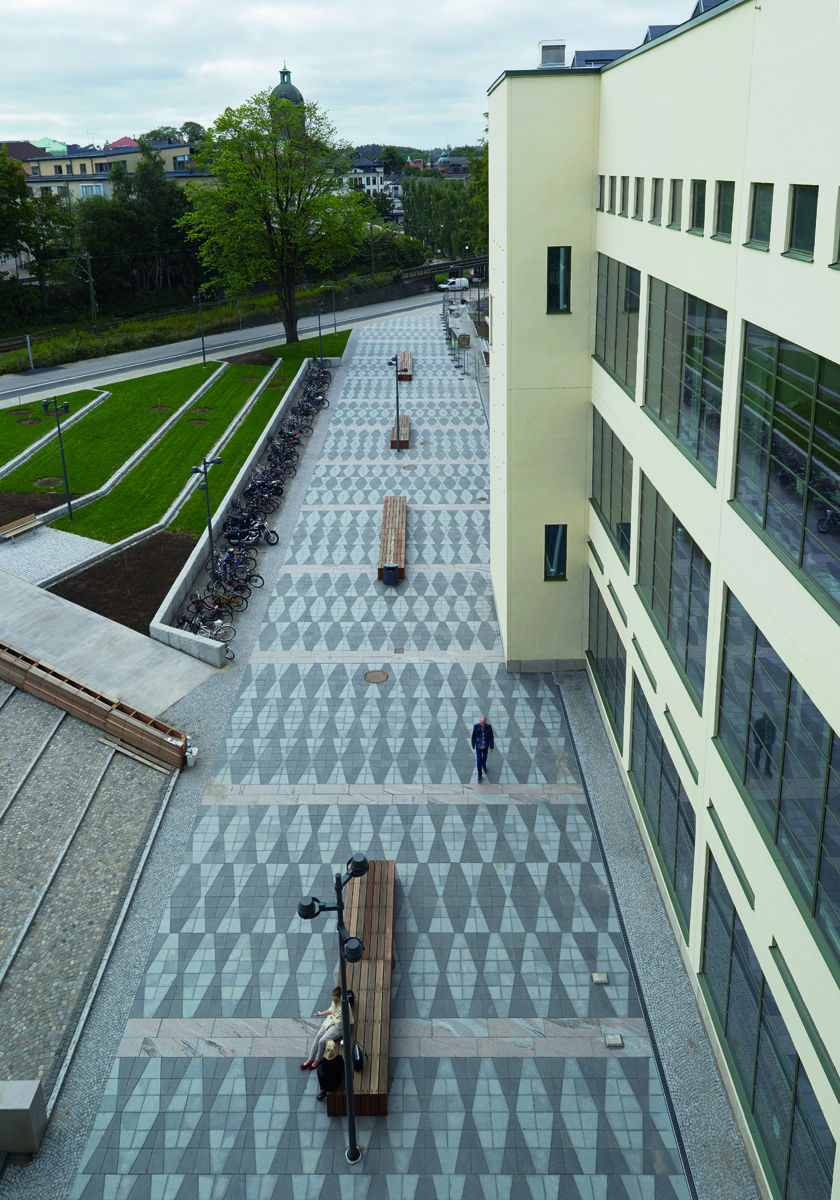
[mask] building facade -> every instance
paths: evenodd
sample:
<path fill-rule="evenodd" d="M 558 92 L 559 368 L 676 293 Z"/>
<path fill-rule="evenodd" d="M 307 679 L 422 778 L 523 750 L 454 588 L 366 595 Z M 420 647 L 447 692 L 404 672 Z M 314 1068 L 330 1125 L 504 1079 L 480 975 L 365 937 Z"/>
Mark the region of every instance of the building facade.
<path fill-rule="evenodd" d="M 828 115 L 837 109 L 840 18 L 835 0 L 704 1 L 690 19 L 601 67 L 505 72 L 490 90 L 491 569 L 506 658 L 510 670 L 586 669 L 762 1192 L 786 1200 L 840 1200 L 834 1153 L 840 1130 L 840 688 L 840 206 L 840 158 L 830 150 Z"/>

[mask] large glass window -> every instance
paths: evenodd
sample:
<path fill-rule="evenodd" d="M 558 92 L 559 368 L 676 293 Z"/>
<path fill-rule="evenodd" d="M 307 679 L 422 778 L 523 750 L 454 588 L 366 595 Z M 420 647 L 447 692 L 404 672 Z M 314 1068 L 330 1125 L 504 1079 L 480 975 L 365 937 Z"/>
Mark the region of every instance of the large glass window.
<path fill-rule="evenodd" d="M 748 245 L 753 245 L 759 248 L 765 248 L 769 245 L 772 215 L 773 189 L 773 184 L 753 184 L 750 230 Z"/>
<path fill-rule="evenodd" d="M 590 574 L 588 659 L 600 688 L 603 700 L 611 720 L 619 748 L 623 748 L 624 703 L 626 680 L 626 652 L 615 625 L 611 618 L 607 604 Z"/>
<path fill-rule="evenodd" d="M 699 703 L 703 701 L 710 579 L 710 564 L 646 476 L 642 473 L 638 586 L 648 603 L 660 633 L 670 646 L 687 683 Z"/>
<path fill-rule="evenodd" d="M 756 326 L 747 325 L 742 382 L 736 496 L 745 511 L 763 529 L 793 566 L 800 569 L 834 605 L 840 606 L 840 365 Z"/>
<path fill-rule="evenodd" d="M 570 281 L 571 247 L 567 246 L 547 248 L 547 313 L 570 312 Z"/>
<path fill-rule="evenodd" d="M 659 849 L 663 868 L 676 900 L 676 905 L 687 933 L 690 921 L 695 840 L 695 812 L 685 793 L 674 764 L 646 700 L 638 680 L 634 675 L 633 685 L 632 744 L 630 776 L 638 798 L 648 819 L 653 837 Z"/>
<path fill-rule="evenodd" d="M 718 458 L 727 315 L 724 310 L 650 277 L 648 337 L 644 404 L 661 423 L 712 476 L 716 475 Z"/>
<path fill-rule="evenodd" d="M 633 458 L 601 416 L 596 408 L 593 414 L 593 467 L 591 501 L 611 536 L 626 568 L 629 568 L 631 533 L 631 511 Z"/>
<path fill-rule="evenodd" d="M 813 259 L 818 199 L 818 186 L 794 186 L 792 190 L 791 223 L 788 250 Z"/>
<path fill-rule="evenodd" d="M 716 187 L 716 208 L 714 237 L 720 240 L 730 241 L 731 237 L 733 218 L 735 185 L 733 181 L 718 181 Z"/>
<path fill-rule="evenodd" d="M 596 315 L 595 355 L 634 396 L 637 359 L 641 275 L 639 271 L 599 253 L 598 258 L 598 281 Z"/>
<path fill-rule="evenodd" d="M 754 809 L 836 957 L 840 962 L 840 739 L 734 595 L 729 592 L 725 627 L 718 734 L 731 769 L 753 802 Z"/>
<path fill-rule="evenodd" d="M 704 232 L 705 226 L 706 192 L 706 180 L 692 180 L 691 187 L 690 212 L 690 219 L 689 232 L 700 234 Z"/>
<path fill-rule="evenodd" d="M 734 1070 L 771 1174 L 784 1200 L 830 1200 L 836 1146 L 812 1087 L 714 859 L 710 858 L 704 937 L 704 977 L 734 1065 Z"/>

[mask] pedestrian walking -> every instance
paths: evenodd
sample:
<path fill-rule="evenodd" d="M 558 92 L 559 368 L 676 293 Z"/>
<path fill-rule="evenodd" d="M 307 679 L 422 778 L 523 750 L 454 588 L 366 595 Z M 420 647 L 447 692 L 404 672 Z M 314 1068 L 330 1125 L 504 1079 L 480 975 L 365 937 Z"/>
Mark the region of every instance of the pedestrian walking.
<path fill-rule="evenodd" d="M 474 725 L 471 740 L 471 744 L 476 753 L 478 777 L 478 782 L 482 783 L 482 776 L 487 773 L 487 755 L 494 750 L 494 735 L 492 727 L 487 721 L 485 716 L 481 716 L 478 722 Z"/>
<path fill-rule="evenodd" d="M 765 768 L 765 774 L 768 778 L 772 776 L 771 768 L 773 748 L 776 734 L 776 728 L 770 716 L 769 712 L 765 710 L 760 718 L 754 722 L 753 729 L 755 743 L 754 756 L 754 765 L 756 770 L 760 770 L 762 748 L 765 752 L 766 757 Z"/>

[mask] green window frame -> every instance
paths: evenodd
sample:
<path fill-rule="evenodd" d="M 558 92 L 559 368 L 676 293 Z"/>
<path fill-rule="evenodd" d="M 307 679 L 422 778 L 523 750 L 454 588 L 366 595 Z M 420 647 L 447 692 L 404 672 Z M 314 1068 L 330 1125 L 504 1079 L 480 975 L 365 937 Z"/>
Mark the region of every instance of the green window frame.
<path fill-rule="evenodd" d="M 626 683 L 626 650 L 611 616 L 604 598 L 590 572 L 588 644 L 587 656 L 612 725 L 619 749 L 623 749 L 624 710 Z"/>
<path fill-rule="evenodd" d="M 567 549 L 567 525 L 563 524 L 545 525 L 544 570 L 544 581 L 566 581 Z"/>
<path fill-rule="evenodd" d="M 776 850 L 790 880 L 838 963 L 840 959 L 840 739 L 731 590 L 727 597 L 717 735 L 726 765 L 746 796 L 754 819 Z"/>
<path fill-rule="evenodd" d="M 645 813 L 653 839 L 659 850 L 659 859 L 681 921 L 687 942 L 690 923 L 695 849 L 696 816 L 639 682 L 634 673 L 633 678 L 633 703 L 631 733 L 631 758 L 629 775 L 638 799 Z"/>
<path fill-rule="evenodd" d="M 640 271 L 599 253 L 598 264 L 596 316 L 595 357 L 613 376 L 631 396 L 635 396 L 635 384 L 637 367 L 641 278 Z"/>
<path fill-rule="evenodd" d="M 643 220 L 644 204 L 644 194 L 645 182 L 644 177 L 635 177 L 634 194 L 634 205 L 633 220 Z"/>
<path fill-rule="evenodd" d="M 691 180 L 690 215 L 688 232 L 695 234 L 702 235 L 705 230 L 706 196 L 706 180 Z"/>
<path fill-rule="evenodd" d="M 748 241 L 744 244 L 750 248 L 768 250 L 772 223 L 772 214 L 774 185 L 765 183 L 753 183 L 752 188 L 752 198 L 750 214 L 750 224 Z"/>
<path fill-rule="evenodd" d="M 658 632 L 670 649 L 685 683 L 698 706 L 703 706 L 711 565 L 648 478 L 642 472 L 639 536 L 638 588 L 644 598 Z"/>
<path fill-rule="evenodd" d="M 652 179 L 651 202 L 651 212 L 650 223 L 661 224 L 664 182 L 662 177 L 655 177 Z"/>
<path fill-rule="evenodd" d="M 731 242 L 734 206 L 734 199 L 735 185 L 734 181 L 719 181 L 716 184 L 715 217 L 715 230 L 712 238 L 720 241 Z"/>
<path fill-rule="evenodd" d="M 762 530 L 783 562 L 809 582 L 830 612 L 840 620 L 840 365 L 759 327 L 746 324 L 740 403 L 735 502 L 740 515 Z"/>
<path fill-rule="evenodd" d="M 714 484 L 716 479 L 719 451 L 727 318 L 726 311 L 651 276 L 649 281 L 648 330 L 645 375 L 644 408 L 681 447 Z"/>
<path fill-rule="evenodd" d="M 814 251 L 819 187 L 810 185 L 792 185 L 791 190 L 791 215 L 787 250 L 789 255 L 813 261 Z"/>
<path fill-rule="evenodd" d="M 602 417 L 598 409 L 593 409 L 593 456 L 591 502 L 609 535 L 626 569 L 629 570 L 631 538 L 632 489 L 633 459 L 622 443 Z"/>
<path fill-rule="evenodd" d="M 547 313 L 569 313 L 570 306 L 571 247 L 567 246 L 547 247 L 547 284 L 546 307 Z"/>
<path fill-rule="evenodd" d="M 836 1152 L 836 1146 L 812 1086 L 716 862 L 710 854 L 703 936 L 703 967 L 701 975 L 747 1119 L 758 1146 L 761 1160 L 778 1196 L 788 1200 L 830 1200 Z"/>
<path fill-rule="evenodd" d="M 667 228 L 680 231 L 682 224 L 683 179 L 672 179 L 671 183 L 669 207 L 669 219 Z"/>

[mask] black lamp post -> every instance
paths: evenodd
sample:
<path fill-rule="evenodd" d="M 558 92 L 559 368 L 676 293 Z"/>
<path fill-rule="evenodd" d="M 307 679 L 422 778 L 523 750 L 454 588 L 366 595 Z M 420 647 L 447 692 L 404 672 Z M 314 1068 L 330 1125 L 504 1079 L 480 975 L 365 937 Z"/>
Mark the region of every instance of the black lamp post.
<path fill-rule="evenodd" d="M 400 453 L 400 409 L 399 386 L 399 354 L 397 354 L 389 361 L 387 365 L 393 365 L 395 370 L 395 400 L 397 453 Z"/>
<path fill-rule="evenodd" d="M 191 468 L 191 474 L 203 474 L 203 479 L 198 485 L 199 490 L 205 490 L 207 511 L 207 523 L 210 553 L 211 571 L 211 581 L 216 582 L 216 566 L 215 561 L 211 511 L 208 482 L 208 476 L 209 466 L 221 464 L 222 460 L 219 456 L 211 459 L 202 458 L 202 466 L 195 466 Z"/>
<path fill-rule="evenodd" d="M 69 401 L 64 401 L 61 405 L 54 396 L 52 400 L 46 399 L 42 401 L 42 408 L 45 413 L 54 411 L 56 418 L 57 430 L 64 481 L 68 513 L 68 518 L 72 522 L 73 518 L 67 471 L 61 434 L 59 413 L 69 414 Z"/>
<path fill-rule="evenodd" d="M 199 309 L 200 331 L 202 350 L 203 366 L 206 370 L 206 363 L 205 342 L 203 325 L 202 302 L 202 296 L 204 293 L 204 288 L 199 288 L 197 296 L 193 296 L 193 302 L 198 302 Z"/>
<path fill-rule="evenodd" d="M 323 367 L 324 363 L 322 344 L 321 316 L 324 311 L 324 307 L 323 303 L 319 301 L 317 305 L 318 323 L 319 349 L 319 366 Z"/>
<path fill-rule="evenodd" d="M 321 285 L 323 291 L 329 288 L 332 290 L 332 294 L 334 317 L 334 333 L 337 333 L 336 301 L 335 288 L 334 284 L 327 285 Z"/>
<path fill-rule="evenodd" d="M 347 870 L 343 876 L 339 871 L 335 875 L 336 905 L 330 906 L 324 905 L 318 898 L 310 896 L 300 899 L 297 908 L 298 916 L 309 921 L 324 912 L 336 912 L 339 941 L 339 952 L 342 1022 L 348 1125 L 348 1148 L 345 1153 L 346 1160 L 352 1164 L 359 1162 L 362 1153 L 356 1139 L 350 1016 L 346 977 L 346 963 L 360 962 L 365 948 L 359 939 L 350 936 L 344 924 L 344 888 L 351 879 L 362 877 L 368 873 L 369 863 L 364 854 L 356 851 L 347 864 Z"/>

